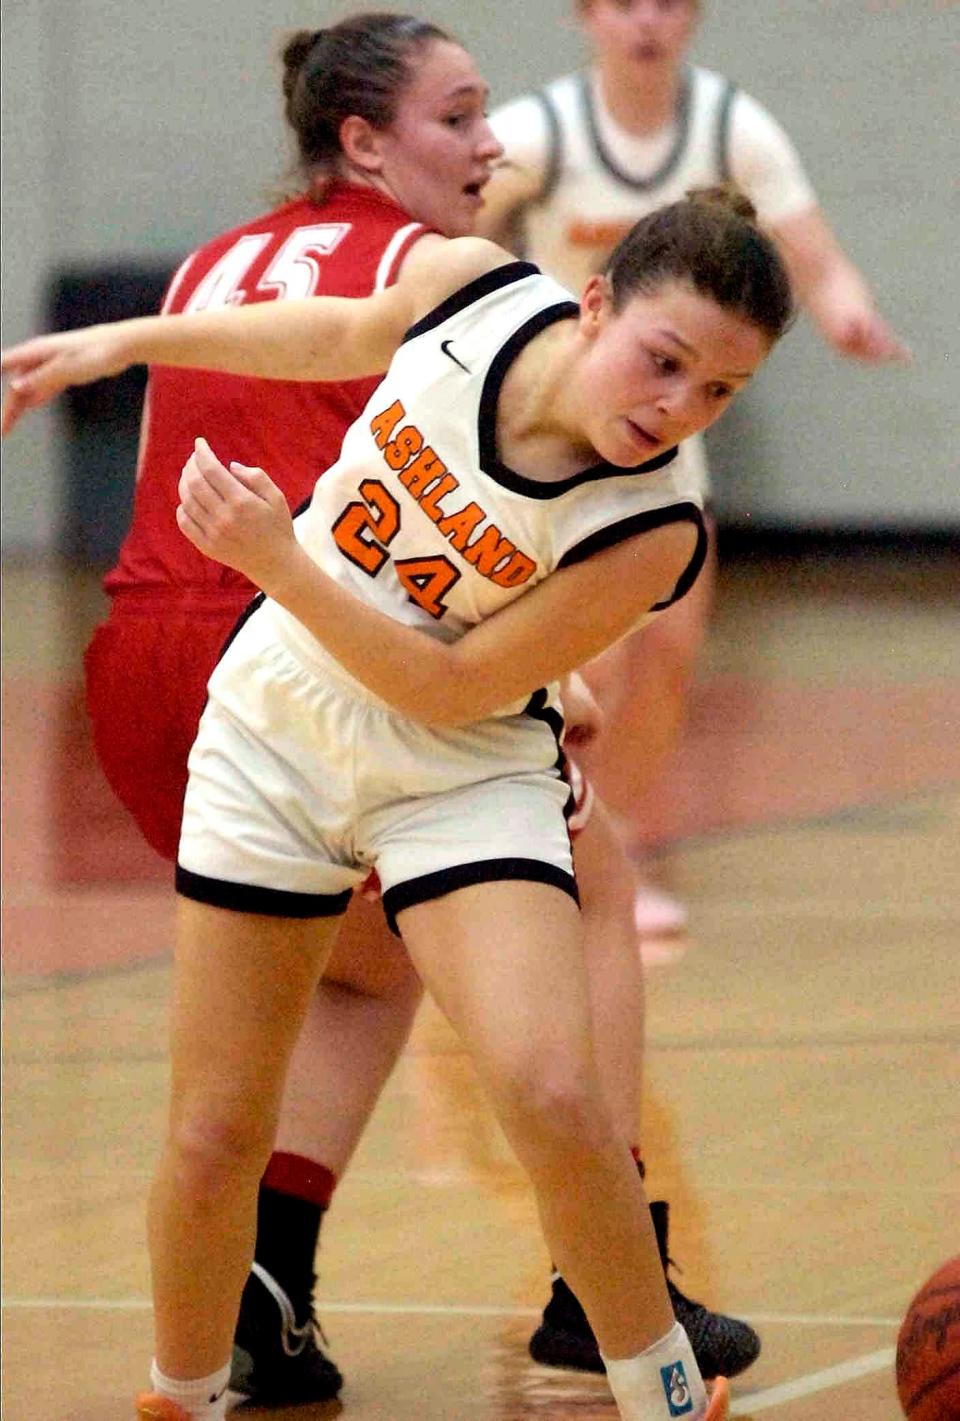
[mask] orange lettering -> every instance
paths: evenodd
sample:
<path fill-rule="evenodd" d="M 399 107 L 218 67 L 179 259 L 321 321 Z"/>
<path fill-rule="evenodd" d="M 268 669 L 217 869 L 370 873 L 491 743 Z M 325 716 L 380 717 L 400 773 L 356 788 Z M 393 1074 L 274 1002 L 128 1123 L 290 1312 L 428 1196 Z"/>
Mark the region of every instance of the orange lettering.
<path fill-rule="evenodd" d="M 473 501 L 462 509 L 441 519 L 437 526 L 440 531 L 458 551 L 463 551 L 471 534 L 486 516 L 484 510 Z"/>
<path fill-rule="evenodd" d="M 631 230 L 631 223 L 612 220 L 591 222 L 583 219 L 576 219 L 568 225 L 567 233 L 568 239 L 572 245 L 583 247 L 600 247 L 610 250 Z"/>
<path fill-rule="evenodd" d="M 396 572 L 410 599 L 420 606 L 436 619 L 442 618 L 446 610 L 442 600 L 443 596 L 460 579 L 460 572 L 444 557 L 413 558 L 398 560 L 395 564 Z"/>
<path fill-rule="evenodd" d="M 491 580 L 500 587 L 511 588 L 522 585 L 530 576 L 535 569 L 536 563 L 524 553 L 518 550 L 511 557 L 507 564 L 491 575 Z"/>
<path fill-rule="evenodd" d="M 503 536 L 498 528 L 491 523 L 475 541 L 463 550 L 464 559 L 474 565 L 483 576 L 490 578 L 499 563 L 508 558 L 516 551 L 515 545 Z"/>
<path fill-rule="evenodd" d="M 388 408 L 372 418 L 370 427 L 378 447 L 383 450 L 390 441 L 393 431 L 397 424 L 405 415 L 405 409 L 400 401 L 396 400 Z"/>
<path fill-rule="evenodd" d="M 347 505 L 331 530 L 334 541 L 344 556 L 371 576 L 376 576 L 388 556 L 385 545 L 390 543 L 399 531 L 400 511 L 398 503 L 379 480 L 368 480 L 362 482 L 359 490 L 366 503 L 353 502 Z"/>
<path fill-rule="evenodd" d="M 399 432 L 393 440 L 384 448 L 384 458 L 390 468 L 396 471 L 401 469 L 409 462 L 410 458 L 421 450 L 423 443 L 423 437 L 416 425 L 406 425 Z"/>
<path fill-rule="evenodd" d="M 405 485 L 416 498 L 420 498 L 430 484 L 439 476 L 447 472 L 447 466 L 428 445 L 417 458 L 399 474 L 400 482 Z"/>
<path fill-rule="evenodd" d="M 443 511 L 437 506 L 438 500 L 459 487 L 459 482 L 453 475 L 446 473 L 420 500 L 420 505 L 423 510 L 432 521 L 437 522 L 444 516 Z"/>

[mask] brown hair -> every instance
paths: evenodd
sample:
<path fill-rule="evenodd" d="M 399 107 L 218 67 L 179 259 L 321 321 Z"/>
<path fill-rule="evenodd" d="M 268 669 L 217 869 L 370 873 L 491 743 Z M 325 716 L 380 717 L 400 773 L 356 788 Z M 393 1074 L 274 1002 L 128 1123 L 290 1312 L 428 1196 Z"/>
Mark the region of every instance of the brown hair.
<path fill-rule="evenodd" d="M 749 198 L 732 183 L 714 187 L 691 190 L 684 199 L 660 208 L 640 220 L 614 250 L 604 269 L 611 286 L 614 310 L 619 310 L 634 293 L 647 293 L 670 281 L 685 282 L 723 308 L 742 316 L 776 342 L 794 319 L 794 303 L 787 271 L 772 239 L 760 230 L 755 209 Z"/>
<path fill-rule="evenodd" d="M 575 0 L 575 8 L 582 12 L 588 10 L 592 7 L 593 0 Z M 690 0 L 691 9 L 698 10 L 701 8 L 701 0 Z"/>
<path fill-rule="evenodd" d="M 357 114 L 377 129 L 387 129 L 395 116 L 398 98 L 410 81 L 415 54 L 435 40 L 450 41 L 451 37 L 436 25 L 405 14 L 369 11 L 343 20 L 327 29 L 296 32 L 286 43 L 282 52 L 285 116 L 296 137 L 300 173 L 310 181 L 319 169 L 330 174 L 341 151 L 340 128 L 346 118 Z"/>

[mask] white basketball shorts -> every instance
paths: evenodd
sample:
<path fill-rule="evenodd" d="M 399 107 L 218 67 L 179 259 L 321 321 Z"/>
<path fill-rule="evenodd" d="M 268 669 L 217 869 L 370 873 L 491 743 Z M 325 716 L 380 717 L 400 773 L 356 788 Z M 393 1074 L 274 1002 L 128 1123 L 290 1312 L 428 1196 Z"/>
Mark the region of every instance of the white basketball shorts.
<path fill-rule="evenodd" d="M 278 638 L 268 604 L 260 602 L 241 625 L 210 679 L 208 700 L 191 754 L 177 867 L 177 889 L 183 896 L 238 911 L 302 918 L 342 914 L 352 891 L 375 869 L 382 885 L 385 913 L 395 932 L 398 911 L 468 885 L 505 878 L 551 883 L 576 898 L 567 817 L 573 806 L 560 744 L 563 722 L 542 691 L 534 694 L 524 712 L 459 728 L 429 728 L 388 708 L 335 665 L 306 667 Z"/>

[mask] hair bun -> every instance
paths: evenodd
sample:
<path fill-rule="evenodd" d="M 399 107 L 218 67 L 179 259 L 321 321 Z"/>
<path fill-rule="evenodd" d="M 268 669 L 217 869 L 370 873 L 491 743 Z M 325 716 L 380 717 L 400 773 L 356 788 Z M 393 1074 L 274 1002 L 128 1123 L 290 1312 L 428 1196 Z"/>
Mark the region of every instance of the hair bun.
<path fill-rule="evenodd" d="M 283 90 L 286 100 L 290 99 L 299 74 L 309 54 L 323 32 L 322 30 L 301 30 L 294 33 L 285 44 L 281 52 L 281 59 L 283 67 Z"/>
<path fill-rule="evenodd" d="M 758 221 L 757 211 L 752 201 L 742 189 L 732 181 L 716 185 L 700 187 L 689 190 L 686 195 L 689 200 L 697 205 L 721 207 L 753 225 L 757 225 Z"/>

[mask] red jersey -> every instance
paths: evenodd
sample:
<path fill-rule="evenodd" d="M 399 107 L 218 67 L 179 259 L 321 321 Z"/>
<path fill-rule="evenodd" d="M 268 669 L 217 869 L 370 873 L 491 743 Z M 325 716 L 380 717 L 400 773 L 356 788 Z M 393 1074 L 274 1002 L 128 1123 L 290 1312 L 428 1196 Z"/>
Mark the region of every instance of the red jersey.
<path fill-rule="evenodd" d="M 265 468 L 295 510 L 311 495 L 318 476 L 338 458 L 343 433 L 362 410 L 378 378 L 324 384 L 260 379 L 154 365 L 149 372 L 142 425 L 133 518 L 117 564 L 105 580 L 105 590 L 190 588 L 200 592 L 241 594 L 254 591 L 243 575 L 204 556 L 180 533 L 175 516 L 179 476 L 198 435 L 204 436 L 221 459 Z M 427 230 L 379 191 L 337 181 L 321 201 L 302 197 L 214 239 L 187 258 L 173 277 L 162 309 L 177 313 L 313 295 L 365 296 L 392 283 L 408 248 Z"/>

